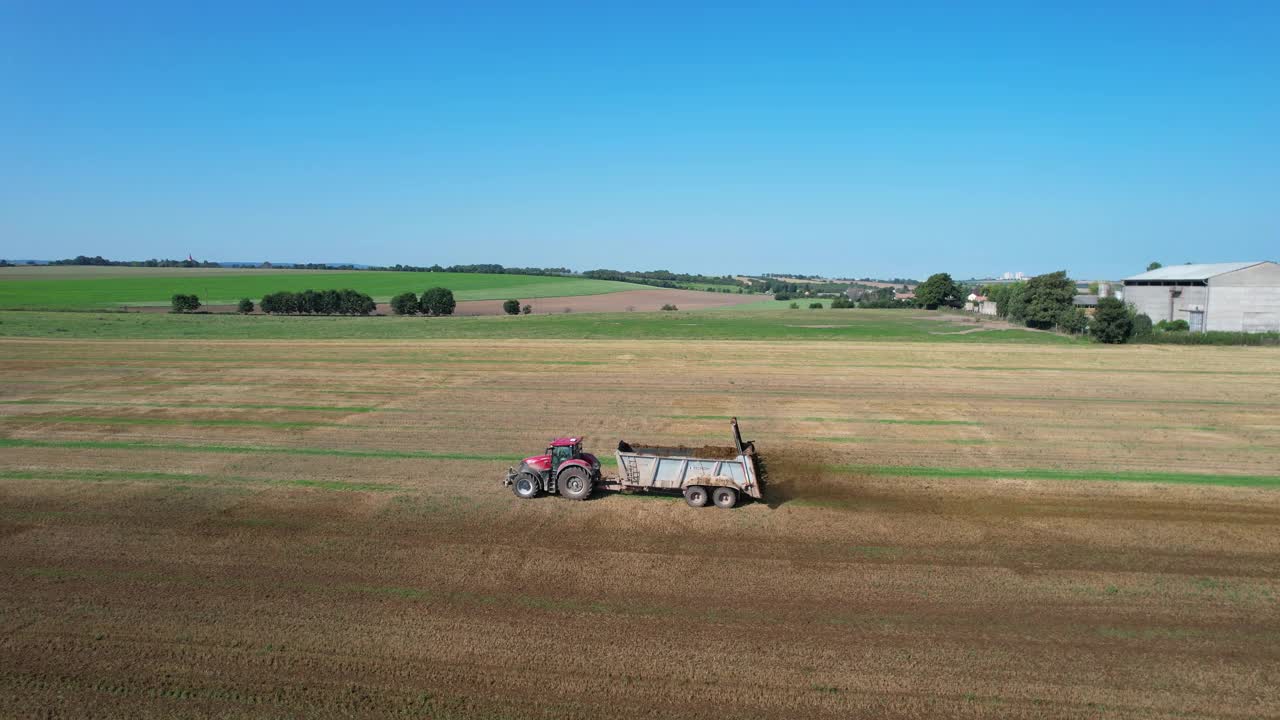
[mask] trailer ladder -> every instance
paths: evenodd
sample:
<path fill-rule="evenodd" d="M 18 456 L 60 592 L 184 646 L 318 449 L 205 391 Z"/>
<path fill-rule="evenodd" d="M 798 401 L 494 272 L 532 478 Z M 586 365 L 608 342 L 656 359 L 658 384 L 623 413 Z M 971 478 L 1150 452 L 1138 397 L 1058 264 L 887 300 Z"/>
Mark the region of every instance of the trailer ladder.
<path fill-rule="evenodd" d="M 628 483 L 632 485 L 640 485 L 640 475 L 636 458 L 632 457 L 623 457 L 623 469 Z"/>

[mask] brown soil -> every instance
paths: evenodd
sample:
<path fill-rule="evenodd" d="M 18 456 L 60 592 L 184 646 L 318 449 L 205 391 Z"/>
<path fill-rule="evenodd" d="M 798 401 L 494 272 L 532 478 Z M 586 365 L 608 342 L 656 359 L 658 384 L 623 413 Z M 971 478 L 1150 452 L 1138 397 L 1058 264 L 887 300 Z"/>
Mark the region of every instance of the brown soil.
<path fill-rule="evenodd" d="M 971 346 L 863 344 L 514 341 L 259 342 L 0 340 L 0 717 L 325 717 L 574 718 L 1275 717 L 1280 703 L 1280 491 L 1262 488 L 970 477 L 895 477 L 866 467 L 1023 468 L 1273 475 L 1280 464 L 1280 354 L 1229 348 Z M 499 483 L 511 458 L 540 450 L 549 436 L 584 432 L 590 450 L 607 459 L 618 438 L 638 437 L 663 446 L 725 446 L 736 414 L 768 467 L 767 499 L 731 510 L 688 508 L 679 497 L 603 494 L 581 504 L 551 497 L 520 501 Z"/>

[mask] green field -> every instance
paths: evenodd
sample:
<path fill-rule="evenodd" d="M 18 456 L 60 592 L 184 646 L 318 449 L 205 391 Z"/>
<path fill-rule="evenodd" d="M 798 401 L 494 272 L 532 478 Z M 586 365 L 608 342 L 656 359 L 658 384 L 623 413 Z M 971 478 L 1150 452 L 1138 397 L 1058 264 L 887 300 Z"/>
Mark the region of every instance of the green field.
<path fill-rule="evenodd" d="M 421 273 L 372 271 L 320 271 L 296 270 L 148 268 L 59 266 L 0 268 L 0 309 L 110 309 L 126 306 L 166 306 L 174 293 L 196 294 L 206 306 L 232 304 L 245 297 L 258 301 L 267 292 L 353 288 L 383 303 L 402 291 L 420 293 L 428 287 L 443 286 L 452 289 L 458 301 L 590 295 L 644 288 L 635 284 L 580 278 L 497 274 Z"/>
<path fill-rule="evenodd" d="M 1083 342 L 1059 335 L 1018 329 L 985 329 L 980 325 L 948 322 L 948 315 L 910 310 L 789 310 L 785 302 L 766 301 L 751 305 L 688 312 L 557 314 L 505 317 L 311 317 L 243 316 L 227 314 L 187 315 L 145 313 L 0 312 L 0 336 L 29 337 L 151 339 L 182 338 L 198 339 L 496 339 L 500 338 L 754 340 L 829 340 L 1069 344 Z"/>

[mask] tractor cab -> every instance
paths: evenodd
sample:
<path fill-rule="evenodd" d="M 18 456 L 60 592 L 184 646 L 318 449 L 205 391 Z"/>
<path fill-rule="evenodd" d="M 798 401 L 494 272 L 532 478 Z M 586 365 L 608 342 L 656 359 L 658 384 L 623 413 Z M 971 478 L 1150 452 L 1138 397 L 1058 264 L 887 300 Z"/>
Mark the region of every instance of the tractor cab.
<path fill-rule="evenodd" d="M 524 458 L 518 468 L 513 468 L 509 471 L 507 484 L 512 485 L 517 495 L 523 498 L 536 496 L 540 492 L 554 493 L 558 491 L 567 497 L 582 499 L 589 495 L 593 484 L 600 479 L 600 463 L 595 456 L 582 450 L 583 437 L 562 437 L 551 440 L 544 454 Z"/>
<path fill-rule="evenodd" d="M 565 437 L 552 440 L 546 451 L 549 458 L 549 467 L 553 473 L 560 469 L 564 462 L 580 456 L 582 451 L 582 438 L 576 437 Z"/>

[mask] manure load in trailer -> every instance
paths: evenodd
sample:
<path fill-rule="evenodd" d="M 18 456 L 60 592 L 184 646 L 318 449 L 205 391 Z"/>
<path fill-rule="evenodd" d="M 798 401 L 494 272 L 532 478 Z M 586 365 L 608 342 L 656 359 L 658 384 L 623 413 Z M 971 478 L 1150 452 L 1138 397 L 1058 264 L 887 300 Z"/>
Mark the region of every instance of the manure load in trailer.
<path fill-rule="evenodd" d="M 553 441 L 544 455 L 526 458 L 519 467 L 510 469 L 505 482 L 520 498 L 532 498 L 543 492 L 560 494 L 571 499 L 586 499 L 594 487 L 616 490 L 681 492 L 690 506 L 701 507 L 711 503 L 719 507 L 733 507 L 743 494 L 760 500 L 762 492 L 753 442 L 743 442 L 736 418 L 731 421 L 734 446 L 693 448 L 633 445 L 624 441 L 618 443 L 616 455 L 619 476 L 605 478 L 600 473 L 598 459 L 581 451 L 581 438 L 561 438 Z"/>

